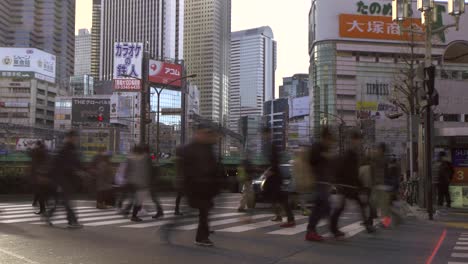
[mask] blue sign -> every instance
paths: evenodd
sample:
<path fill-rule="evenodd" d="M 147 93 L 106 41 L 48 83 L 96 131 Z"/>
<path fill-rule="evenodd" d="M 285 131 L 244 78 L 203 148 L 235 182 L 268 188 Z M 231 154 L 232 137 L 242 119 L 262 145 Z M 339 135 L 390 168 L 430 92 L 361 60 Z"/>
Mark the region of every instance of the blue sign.
<path fill-rule="evenodd" d="M 452 162 L 454 167 L 468 167 L 468 149 L 453 149 L 452 152 Z"/>

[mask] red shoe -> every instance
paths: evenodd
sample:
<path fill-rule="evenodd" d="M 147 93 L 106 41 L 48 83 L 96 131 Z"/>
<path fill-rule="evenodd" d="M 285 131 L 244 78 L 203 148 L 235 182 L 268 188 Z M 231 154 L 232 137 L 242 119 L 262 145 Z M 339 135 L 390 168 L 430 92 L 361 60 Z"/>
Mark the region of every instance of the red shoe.
<path fill-rule="evenodd" d="M 292 222 L 287 222 L 285 223 L 280 225 L 280 227 L 284 228 L 288 228 L 295 227 L 296 225 L 295 221 L 290 221 Z"/>
<path fill-rule="evenodd" d="M 391 226 L 392 220 L 390 217 L 384 217 L 383 221 L 382 222 L 382 223 L 384 227 L 385 228 L 389 228 Z"/>
<path fill-rule="evenodd" d="M 305 239 L 307 241 L 314 241 L 319 242 L 324 240 L 324 237 L 321 236 L 315 232 L 311 231 L 310 231 L 308 232 L 307 233 Z"/>

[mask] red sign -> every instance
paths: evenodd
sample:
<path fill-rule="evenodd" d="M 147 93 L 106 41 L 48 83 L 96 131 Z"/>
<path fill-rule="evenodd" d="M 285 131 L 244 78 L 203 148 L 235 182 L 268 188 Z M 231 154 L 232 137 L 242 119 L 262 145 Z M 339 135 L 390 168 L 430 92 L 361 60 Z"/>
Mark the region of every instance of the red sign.
<path fill-rule="evenodd" d="M 115 91 L 139 91 L 141 88 L 141 80 L 137 79 L 125 78 L 127 79 L 114 79 L 113 82 L 113 87 Z"/>
<path fill-rule="evenodd" d="M 468 183 L 468 168 L 466 167 L 455 167 L 454 170 L 455 171 L 453 176 L 452 183 Z"/>
<path fill-rule="evenodd" d="M 177 87 L 181 87 L 182 83 L 181 80 L 176 80 L 182 77 L 182 65 L 164 62 L 162 61 L 150 60 L 149 65 L 149 82 L 159 84 L 166 84 Z"/>

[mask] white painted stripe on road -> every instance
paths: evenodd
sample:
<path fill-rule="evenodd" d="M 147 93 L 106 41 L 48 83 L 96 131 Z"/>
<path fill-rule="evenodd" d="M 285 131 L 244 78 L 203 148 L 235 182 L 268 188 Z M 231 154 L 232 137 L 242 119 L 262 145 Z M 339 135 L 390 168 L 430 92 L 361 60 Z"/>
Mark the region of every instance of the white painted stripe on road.
<path fill-rule="evenodd" d="M 5 215 L 9 215 L 25 213 L 31 212 L 32 213 L 40 210 L 38 209 L 40 208 L 32 208 L 28 209 L 19 209 L 6 211 L 2 211 L 0 214 L 0 216 Z M 82 206 L 84 207 L 76 207 L 73 209 L 90 209 L 95 207 L 86 206 Z M 56 210 L 57 212 L 60 211 L 66 210 L 65 209 L 61 207 Z"/>
<path fill-rule="evenodd" d="M 448 264 L 468 264 L 468 262 L 453 262 L 449 261 Z"/>
<path fill-rule="evenodd" d="M 246 216 L 240 217 L 215 221 L 209 222 L 209 226 L 212 227 L 222 225 L 235 223 L 244 221 L 248 221 L 250 219 L 257 219 L 269 217 L 273 216 L 270 214 L 258 214 L 260 215 Z M 197 229 L 198 225 L 198 223 L 197 223 L 189 225 L 181 226 L 179 226 L 174 229 L 181 230 L 193 230 Z"/>
<path fill-rule="evenodd" d="M 15 223 L 32 222 L 37 221 L 41 221 L 41 218 L 42 217 L 38 216 L 36 217 L 24 218 L 16 219 L 4 220 L 0 221 L 0 223 L 10 224 Z M 80 217 L 93 216 L 105 215 L 116 214 L 116 212 L 114 211 L 107 211 L 103 212 L 99 212 L 95 213 L 96 212 L 91 213 L 77 214 L 77 217 L 80 218 Z M 66 218 L 66 212 L 62 213 L 55 214 L 52 218 L 53 220 L 56 219 L 62 219 Z"/>
<path fill-rule="evenodd" d="M 463 237 L 460 238 L 457 240 L 468 241 L 468 238 L 461 238 Z"/>
<path fill-rule="evenodd" d="M 32 207 L 32 205 L 30 204 L 17 204 L 15 205 L 10 205 L 0 206 L 0 209 L 3 209 L 8 210 L 8 208 L 26 207 Z"/>
<path fill-rule="evenodd" d="M 98 221 L 111 219 L 122 218 L 122 215 L 108 215 L 110 216 L 106 216 L 92 217 L 80 218 L 78 219 L 80 223 L 83 222 L 95 221 L 99 220 Z M 68 223 L 68 220 L 62 220 L 58 221 L 52 221 L 53 224 L 64 224 Z M 35 222 L 34 224 L 36 224 Z"/>
<path fill-rule="evenodd" d="M 468 258 L 468 253 L 453 253 L 452 252 L 451 257 L 458 258 Z"/>
<path fill-rule="evenodd" d="M 7 255 L 14 257 L 27 263 L 28 264 L 39 264 L 39 262 L 36 262 L 27 258 L 14 253 L 0 248 L 0 252 L 1 252 Z"/>
<path fill-rule="evenodd" d="M 121 226 L 121 227 L 130 228 L 141 228 L 152 227 L 161 226 L 167 224 L 174 223 L 174 224 L 191 222 L 193 221 L 197 221 L 198 219 L 193 217 L 195 217 L 198 215 L 188 215 L 186 216 L 191 217 L 190 219 L 186 219 L 186 218 L 180 220 L 175 218 L 173 220 L 161 221 L 146 223 L 145 223 L 130 225 Z M 210 216 L 211 219 L 215 219 L 225 217 L 237 216 L 243 214 L 241 213 L 225 213 L 223 214 L 217 214 Z"/>
<path fill-rule="evenodd" d="M 456 242 L 457 245 L 468 245 L 468 242 Z"/>
<path fill-rule="evenodd" d="M 454 250 L 468 250 L 468 247 L 464 247 L 456 246 L 455 245 Z"/>
<path fill-rule="evenodd" d="M 306 232 L 308 223 L 303 223 L 305 224 L 296 225 L 295 227 L 291 228 L 286 228 L 270 232 L 267 234 L 280 235 L 295 235 L 304 232 Z M 328 221 L 326 220 L 321 220 L 317 226 L 317 227 L 321 227 L 327 225 Z"/>
<path fill-rule="evenodd" d="M 86 226 L 98 226 L 111 225 L 116 224 L 129 223 L 133 222 L 129 219 L 122 219 L 118 220 L 104 221 L 99 222 L 87 223 L 83 224 Z M 141 219 L 144 221 L 152 220 L 152 217 L 142 217 Z"/>
<path fill-rule="evenodd" d="M 244 232 L 252 230 L 266 227 L 276 225 L 280 225 L 281 223 L 276 222 L 269 220 L 265 221 L 259 222 L 243 225 L 241 226 L 237 226 L 219 230 L 216 231 L 225 232 L 230 232 L 237 233 Z M 306 216 L 298 216 L 297 215 L 296 220 L 307 218 Z"/>
<path fill-rule="evenodd" d="M 5 214 L 0 214 L 0 219 L 5 219 L 18 218 L 29 217 L 35 214 L 32 211 L 28 213 L 13 214 L 3 215 Z M 94 212 L 100 209 L 93 209 L 90 207 L 77 207 L 79 208 L 74 208 L 75 212 Z M 66 210 L 64 209 L 60 209 L 55 212 L 62 212 Z"/>
<path fill-rule="evenodd" d="M 365 230 L 365 226 L 364 228 L 361 224 L 361 220 L 357 222 L 353 223 L 340 228 L 339 230 L 344 233 L 346 238 L 349 238 Z M 322 236 L 327 237 L 333 237 L 333 234 L 329 232 Z"/>

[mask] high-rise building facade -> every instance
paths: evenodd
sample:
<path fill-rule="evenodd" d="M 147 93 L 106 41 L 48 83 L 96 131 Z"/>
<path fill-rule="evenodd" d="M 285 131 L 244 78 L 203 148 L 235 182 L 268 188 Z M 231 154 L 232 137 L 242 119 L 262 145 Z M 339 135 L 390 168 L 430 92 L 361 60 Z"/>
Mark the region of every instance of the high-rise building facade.
<path fill-rule="evenodd" d="M 294 98 L 308 96 L 309 94 L 309 75 L 307 74 L 296 74 L 291 77 L 284 77 L 283 80 L 283 85 L 279 86 L 279 96 L 280 98 L 289 97 Z"/>
<path fill-rule="evenodd" d="M 93 0 L 92 11 L 92 17 L 91 40 L 91 74 L 94 80 L 100 80 L 99 76 L 100 64 L 100 43 L 101 21 L 101 0 Z"/>
<path fill-rule="evenodd" d="M 74 60 L 75 30 L 75 0 L 44 0 L 40 1 L 28 0 L 2 0 L 0 3 L 0 46 L 37 48 L 57 56 L 57 63 L 56 80 L 61 84 L 66 84 L 69 76 L 73 75 Z"/>
<path fill-rule="evenodd" d="M 149 52 L 150 56 L 158 59 L 173 60 L 183 60 L 184 4 L 184 0 L 95 0 L 93 3 L 93 24 L 92 35 L 93 56 L 99 56 L 99 62 L 92 60 L 92 75 L 98 75 L 100 80 L 112 80 L 113 68 L 114 42 L 139 42 L 144 44 L 145 51 Z M 99 42 L 99 51 L 98 49 L 97 44 Z M 99 73 L 96 72 L 99 67 Z"/>
<path fill-rule="evenodd" d="M 185 63 L 188 74 L 197 74 L 197 77 L 190 81 L 199 87 L 200 91 L 200 115 L 227 126 L 228 118 L 228 103 L 230 75 L 230 44 L 231 22 L 231 0 L 185 0 L 184 52 Z"/>
<path fill-rule="evenodd" d="M 275 83 L 276 57 L 276 41 L 273 40 L 273 33 L 271 27 L 261 27 L 231 33 L 231 77 L 229 95 L 229 124 L 231 130 L 238 132 L 239 119 L 245 116 L 256 115 L 263 116 L 263 102 L 274 99 Z"/>
<path fill-rule="evenodd" d="M 81 76 L 86 75 L 91 73 L 91 35 L 88 29 L 80 29 L 78 34 L 75 38 L 75 57 L 74 76 Z"/>

